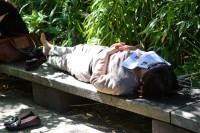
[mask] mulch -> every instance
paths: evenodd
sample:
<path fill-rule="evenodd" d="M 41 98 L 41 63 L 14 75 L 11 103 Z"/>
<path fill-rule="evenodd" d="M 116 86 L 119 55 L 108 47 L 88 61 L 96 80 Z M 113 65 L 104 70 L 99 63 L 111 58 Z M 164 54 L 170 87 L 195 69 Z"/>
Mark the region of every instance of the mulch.
<path fill-rule="evenodd" d="M 4 74 L 0 74 L 0 95 L 5 95 L 10 96 L 10 95 L 14 96 L 19 95 L 25 95 L 23 96 L 27 95 L 30 96 L 32 95 L 31 84 L 29 81 L 27 81 L 17 78 Z"/>

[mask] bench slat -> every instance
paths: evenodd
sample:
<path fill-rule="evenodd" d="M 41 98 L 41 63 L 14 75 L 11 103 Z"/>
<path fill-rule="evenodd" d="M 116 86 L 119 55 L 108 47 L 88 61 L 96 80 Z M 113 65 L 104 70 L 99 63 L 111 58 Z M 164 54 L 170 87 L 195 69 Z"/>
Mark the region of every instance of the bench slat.
<path fill-rule="evenodd" d="M 200 102 L 196 103 L 195 103 L 188 106 L 184 108 L 173 111 L 172 114 L 171 120 L 172 124 L 185 127 L 186 128 L 192 131 L 197 132 L 199 133 L 200 131 Z"/>

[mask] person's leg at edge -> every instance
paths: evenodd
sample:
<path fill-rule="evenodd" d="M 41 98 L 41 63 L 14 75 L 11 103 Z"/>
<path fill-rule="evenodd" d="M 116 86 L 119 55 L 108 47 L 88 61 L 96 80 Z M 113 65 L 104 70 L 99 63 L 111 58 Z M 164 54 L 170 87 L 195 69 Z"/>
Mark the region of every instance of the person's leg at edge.
<path fill-rule="evenodd" d="M 47 57 L 49 52 L 53 46 L 53 45 L 48 42 L 44 33 L 42 33 L 40 39 L 41 42 L 43 46 L 43 54 Z"/>
<path fill-rule="evenodd" d="M 64 47 L 54 46 L 50 43 L 48 42 L 44 33 L 42 33 L 40 39 L 41 42 L 43 46 L 43 53 L 47 58 L 47 64 L 51 66 L 56 69 L 64 71 L 68 71 L 68 66 L 67 62 L 68 60 L 68 56 L 71 55 L 71 51 L 73 50 L 70 50 L 74 48 L 70 47 Z"/>

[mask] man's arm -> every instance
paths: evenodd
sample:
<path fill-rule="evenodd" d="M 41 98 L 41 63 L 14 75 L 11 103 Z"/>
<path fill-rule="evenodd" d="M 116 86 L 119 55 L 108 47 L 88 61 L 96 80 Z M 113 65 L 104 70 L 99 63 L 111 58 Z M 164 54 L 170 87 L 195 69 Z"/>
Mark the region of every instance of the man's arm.
<path fill-rule="evenodd" d="M 115 75 L 112 73 L 107 73 L 107 72 L 109 61 L 110 56 L 115 53 L 119 51 L 119 49 L 115 49 L 114 47 L 111 47 L 109 48 L 101 53 L 100 53 L 96 59 L 96 62 L 94 62 L 93 71 L 90 81 L 90 82 L 98 91 L 109 94 L 118 95 L 120 94 L 119 90 L 120 90 L 117 85 L 117 81 L 115 81 Z"/>
<path fill-rule="evenodd" d="M 107 49 L 103 52 L 99 54 L 98 59 L 97 61 L 100 62 L 101 66 L 99 69 L 100 73 L 102 74 L 106 74 L 107 73 L 107 69 L 109 61 L 110 56 L 115 53 L 120 51 L 120 50 L 113 47 L 111 47 Z M 96 66 L 95 67 L 96 69 Z"/>
<path fill-rule="evenodd" d="M 93 73 L 90 80 L 90 83 L 95 86 L 96 89 L 101 92 L 109 94 L 118 95 L 121 93 L 121 88 L 119 88 L 119 82 L 116 77 L 118 75 L 115 73 L 107 73 L 107 72 L 109 61 L 110 56 L 115 53 L 120 51 L 124 51 L 133 50 L 131 51 L 138 49 L 139 46 L 140 48 L 140 45 L 133 46 L 125 45 L 126 44 L 122 42 L 120 43 L 116 43 L 114 44 L 109 48 L 105 51 L 99 54 L 99 56 L 94 64 L 96 66 L 93 66 Z"/>
<path fill-rule="evenodd" d="M 110 56 L 115 53 L 121 51 L 126 51 L 130 50 L 133 51 L 141 47 L 141 45 L 139 44 L 135 46 L 124 45 L 126 44 L 123 42 L 119 42 L 121 43 L 116 43 L 112 45 L 111 46 L 111 47 L 101 54 L 100 53 L 101 58 L 100 56 L 101 62 L 102 64 L 100 68 L 101 74 L 105 74 L 107 73 L 107 69 L 109 61 Z"/>

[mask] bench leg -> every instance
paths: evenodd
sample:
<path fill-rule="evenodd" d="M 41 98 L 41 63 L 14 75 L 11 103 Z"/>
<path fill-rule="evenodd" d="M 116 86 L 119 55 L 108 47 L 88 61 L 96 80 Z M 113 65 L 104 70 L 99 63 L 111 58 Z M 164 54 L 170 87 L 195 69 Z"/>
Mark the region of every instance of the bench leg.
<path fill-rule="evenodd" d="M 193 133 L 185 129 L 181 128 L 178 127 L 167 123 L 156 120 L 152 120 L 152 133 Z"/>
<path fill-rule="evenodd" d="M 45 86 L 35 83 L 32 82 L 33 95 L 33 99 L 35 103 L 41 106 L 46 107 L 53 110 L 60 112 L 64 112 L 69 111 L 70 107 L 69 105 L 83 104 L 90 103 L 94 102 L 94 101 L 71 94 L 49 87 Z"/>

